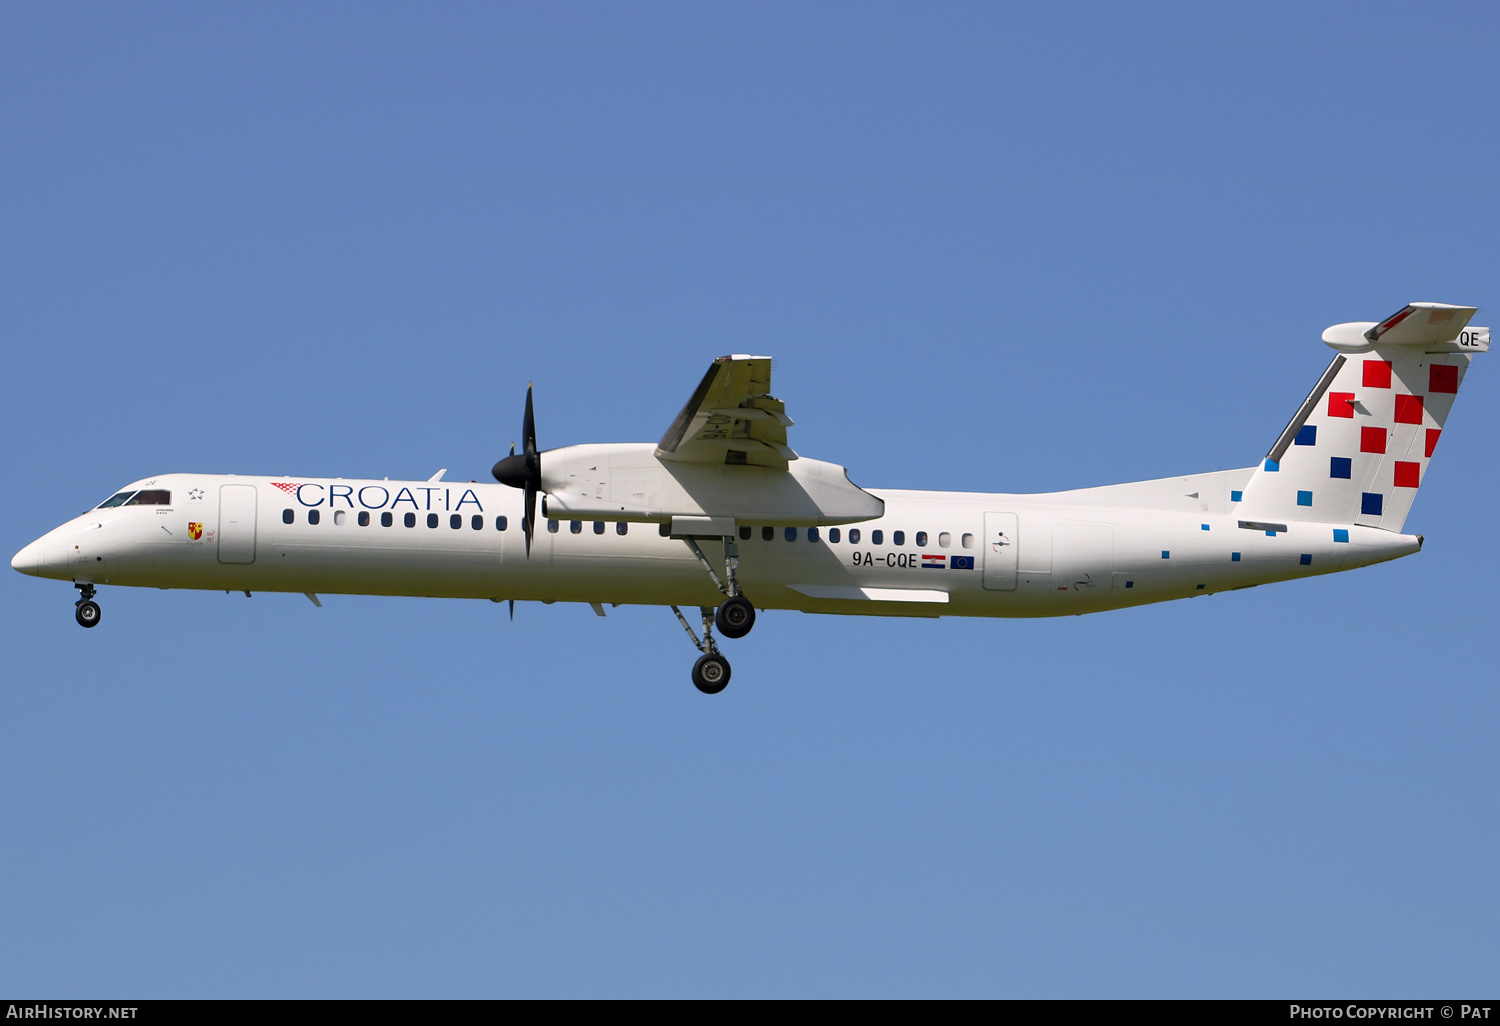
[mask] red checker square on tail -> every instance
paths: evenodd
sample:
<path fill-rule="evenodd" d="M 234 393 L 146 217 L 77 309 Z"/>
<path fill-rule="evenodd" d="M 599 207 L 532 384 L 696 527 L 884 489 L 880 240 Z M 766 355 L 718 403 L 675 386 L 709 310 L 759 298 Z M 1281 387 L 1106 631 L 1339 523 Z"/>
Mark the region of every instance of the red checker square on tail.
<path fill-rule="evenodd" d="M 1364 387 L 1379 388 L 1391 388 L 1391 361 L 1365 359 L 1363 363 L 1363 378 L 1362 383 Z"/>
<path fill-rule="evenodd" d="M 1428 458 L 1432 456 L 1441 433 L 1441 429 L 1431 428 L 1426 430 L 1425 449 L 1424 455 Z"/>
<path fill-rule="evenodd" d="M 1345 392 L 1329 392 L 1328 416 L 1342 418 L 1353 418 L 1354 412 L 1352 403 L 1355 397 L 1355 393 Z"/>
<path fill-rule="evenodd" d="M 1423 396 L 1397 394 L 1395 398 L 1395 423 L 1422 424 L 1423 414 Z"/>
<path fill-rule="evenodd" d="M 1420 475 L 1420 464 L 1415 462 L 1398 461 L 1394 462 L 1394 487 L 1401 487 L 1418 488 Z"/>
<path fill-rule="evenodd" d="M 1453 365 L 1432 364 L 1430 368 L 1429 393 L 1456 393 L 1458 386 L 1458 367 Z"/>
<path fill-rule="evenodd" d="M 1379 427 L 1362 427 L 1361 432 L 1361 452 L 1382 454 L 1386 452 L 1387 436 L 1387 429 Z"/>

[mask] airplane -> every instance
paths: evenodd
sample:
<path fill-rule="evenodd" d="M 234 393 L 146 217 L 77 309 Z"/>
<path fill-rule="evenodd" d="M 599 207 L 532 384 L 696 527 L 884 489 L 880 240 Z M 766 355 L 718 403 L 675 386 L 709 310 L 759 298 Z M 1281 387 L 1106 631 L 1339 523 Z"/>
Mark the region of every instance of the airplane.
<path fill-rule="evenodd" d="M 1336 355 L 1262 461 L 1247 468 L 1041 494 L 862 489 L 842 466 L 801 456 L 788 446 L 786 404 L 772 396 L 770 358 L 736 354 L 715 359 L 659 443 L 605 443 L 538 449 L 531 386 L 527 387 L 521 445 L 491 468 L 497 484 L 405 481 L 178 473 L 138 480 L 19 550 L 11 565 L 24 574 L 73 582 L 77 623 L 93 629 L 102 617 L 95 596 L 100 585 L 304 593 L 313 603 L 329 593 L 470 598 L 514 601 L 586 602 L 602 617 L 605 603 L 668 605 L 699 652 L 691 680 L 704 694 L 722 692 L 732 671 L 712 632 L 734 640 L 752 631 L 758 608 L 834 614 L 1019 617 L 1075 615 L 1201 595 L 1362 567 L 1418 552 L 1424 537 L 1400 533 L 1473 354 L 1488 351 L 1490 329 L 1467 326 L 1478 308 L 1413 302 L 1383 321 L 1334 324 L 1321 337 Z M 702 637 L 681 610 L 698 606 Z"/>

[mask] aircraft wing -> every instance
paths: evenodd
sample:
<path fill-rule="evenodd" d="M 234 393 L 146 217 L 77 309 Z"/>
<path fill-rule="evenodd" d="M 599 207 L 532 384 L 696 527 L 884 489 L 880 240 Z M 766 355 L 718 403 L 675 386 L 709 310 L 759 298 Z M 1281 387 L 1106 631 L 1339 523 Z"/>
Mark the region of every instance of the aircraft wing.
<path fill-rule="evenodd" d="M 656 456 L 665 461 L 722 466 L 755 466 L 786 470 L 788 462 L 799 457 L 787 444 L 786 429 L 794 423 L 785 413 L 785 404 L 770 394 L 771 358 L 738 354 L 717 358 L 657 446 Z"/>

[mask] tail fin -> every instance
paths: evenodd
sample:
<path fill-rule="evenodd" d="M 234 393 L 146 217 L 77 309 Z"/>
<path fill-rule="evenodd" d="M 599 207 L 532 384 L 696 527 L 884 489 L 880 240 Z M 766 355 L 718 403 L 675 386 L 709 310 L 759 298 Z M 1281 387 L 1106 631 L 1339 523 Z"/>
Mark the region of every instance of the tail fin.
<path fill-rule="evenodd" d="M 1322 339 L 1339 353 L 1247 484 L 1236 512 L 1243 519 L 1255 521 L 1303 521 L 1370 526 L 1400 532 L 1473 354 L 1489 350 L 1489 329 L 1466 327 L 1476 308 L 1414 302 L 1383 322 L 1356 322 L 1329 327 Z"/>

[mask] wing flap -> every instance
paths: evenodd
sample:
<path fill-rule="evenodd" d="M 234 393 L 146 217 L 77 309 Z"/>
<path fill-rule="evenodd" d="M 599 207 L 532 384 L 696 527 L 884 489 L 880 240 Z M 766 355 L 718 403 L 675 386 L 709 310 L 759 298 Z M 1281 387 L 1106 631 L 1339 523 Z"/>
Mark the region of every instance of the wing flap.
<path fill-rule="evenodd" d="M 676 462 L 736 466 L 756 466 L 785 470 L 789 461 L 799 458 L 788 445 L 786 431 L 793 423 L 781 401 L 770 394 L 771 358 L 738 354 L 716 359 L 659 443 L 655 453 L 659 459 Z"/>

